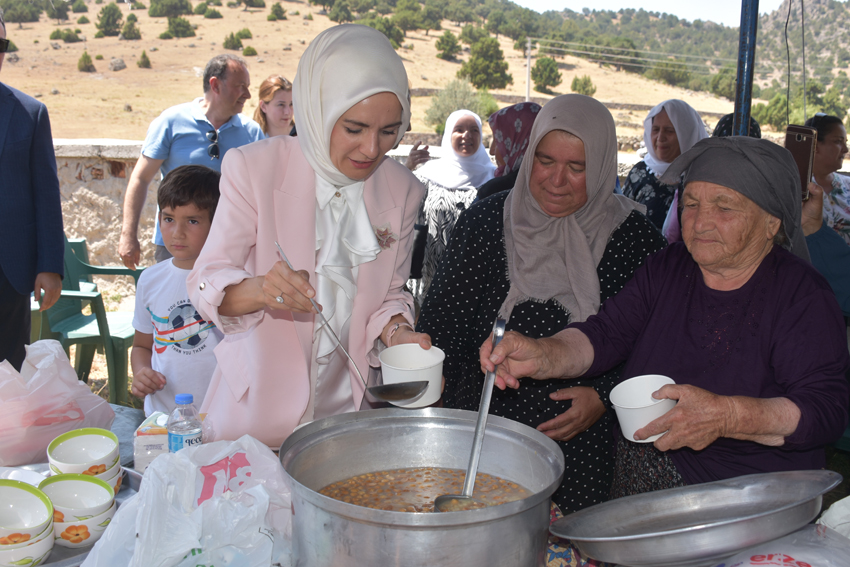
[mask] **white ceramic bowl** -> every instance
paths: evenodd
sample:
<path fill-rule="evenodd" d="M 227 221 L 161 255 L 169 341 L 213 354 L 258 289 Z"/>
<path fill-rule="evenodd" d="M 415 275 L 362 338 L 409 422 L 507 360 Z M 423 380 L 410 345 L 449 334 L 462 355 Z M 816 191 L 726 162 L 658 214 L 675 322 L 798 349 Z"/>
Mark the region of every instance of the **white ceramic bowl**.
<path fill-rule="evenodd" d="M 388 384 L 412 381 L 428 381 L 428 386 L 425 392 L 418 398 L 408 402 L 390 402 L 398 407 L 415 408 L 426 407 L 438 401 L 441 395 L 442 383 L 442 370 L 445 353 L 437 347 L 433 346 L 427 350 L 422 348 L 417 344 L 400 344 L 386 349 L 380 353 L 379 358 L 381 364 L 383 384 Z"/>
<path fill-rule="evenodd" d="M 54 530 L 52 529 L 30 545 L 13 549 L 0 548 L 0 567 L 16 567 L 20 566 L 35 567 L 44 563 L 49 556 L 54 546 Z"/>
<path fill-rule="evenodd" d="M 114 491 L 111 484 L 99 479 L 84 475 L 68 474 L 50 476 L 38 486 L 50 498 L 54 508 L 54 520 L 58 522 L 69 522 L 94 517 L 108 510 L 114 499 Z"/>
<path fill-rule="evenodd" d="M 652 397 L 652 393 L 659 390 L 662 386 L 675 383 L 671 378 L 661 375 L 642 375 L 624 381 L 613 388 L 609 396 L 619 422 L 620 428 L 625 438 L 630 441 L 640 443 L 652 443 L 664 434 L 659 434 L 640 441 L 634 440 L 634 433 L 671 410 L 676 404 L 676 400 L 667 399 L 659 400 Z"/>
<path fill-rule="evenodd" d="M 114 516 L 116 509 L 115 503 L 105 512 L 99 515 L 89 519 L 66 523 L 54 522 L 54 538 L 56 545 L 69 548 L 75 549 L 89 546 L 95 543 L 103 534 Z"/>
<path fill-rule="evenodd" d="M 123 467 L 115 476 L 109 479 L 101 479 L 106 483 L 111 486 L 115 494 L 119 493 L 123 482 L 124 472 Z"/>
<path fill-rule="evenodd" d="M 55 474 L 86 474 L 92 476 L 104 473 L 119 461 L 119 444 L 117 436 L 109 430 L 94 428 L 84 428 L 65 433 L 54 439 L 49 445 L 47 451 L 48 459 L 51 471 Z"/>
<path fill-rule="evenodd" d="M 54 523 L 52 519 L 43 531 L 35 537 L 19 543 L 0 546 L 0 550 L 6 550 L 22 548 L 34 544 L 43 539 L 49 534 L 50 534 L 52 538 Z"/>
<path fill-rule="evenodd" d="M 120 462 L 117 462 L 116 464 L 105 472 L 95 475 L 94 477 L 108 482 L 108 480 L 114 478 L 122 468 Z"/>
<path fill-rule="evenodd" d="M 53 507 L 49 499 L 41 490 L 26 483 L 19 481 L 5 479 L 0 481 L 0 549 L 5 545 L 21 543 L 34 538 L 39 535 L 53 518 Z"/>

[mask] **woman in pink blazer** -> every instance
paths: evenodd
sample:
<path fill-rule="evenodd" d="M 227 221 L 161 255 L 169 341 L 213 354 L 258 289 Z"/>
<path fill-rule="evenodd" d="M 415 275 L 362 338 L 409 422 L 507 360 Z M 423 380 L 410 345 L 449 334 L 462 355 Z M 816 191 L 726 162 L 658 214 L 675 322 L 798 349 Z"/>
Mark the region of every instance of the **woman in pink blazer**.
<path fill-rule="evenodd" d="M 221 197 L 210 234 L 187 283 L 193 305 L 224 332 L 225 340 L 214 350 L 218 364 L 200 412 L 206 413 L 215 439 L 236 439 L 247 433 L 272 447 L 278 447 L 298 424 L 359 408 L 365 386 L 329 333 L 316 318 L 309 299 L 314 297 L 365 377 L 370 366 L 379 366 L 377 355 L 385 346 L 414 341 L 430 349 L 430 337 L 413 331 L 413 299 L 403 288 L 409 273 L 413 226 L 425 189 L 405 167 L 383 156 L 402 138 L 410 119 L 407 76 L 400 59 L 383 35 L 365 26 L 341 24 L 316 36 L 300 61 L 293 88 L 298 138 L 276 137 L 228 151 L 222 165 Z M 297 271 L 288 270 L 274 243 L 278 242 Z"/>

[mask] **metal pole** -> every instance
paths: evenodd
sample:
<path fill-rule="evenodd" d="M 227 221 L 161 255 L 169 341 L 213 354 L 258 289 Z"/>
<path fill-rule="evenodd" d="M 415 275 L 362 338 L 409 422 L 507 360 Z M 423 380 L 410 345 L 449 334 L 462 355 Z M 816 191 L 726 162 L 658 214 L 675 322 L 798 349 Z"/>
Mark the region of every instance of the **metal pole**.
<path fill-rule="evenodd" d="M 531 63 L 531 39 L 527 37 L 527 45 L 526 49 L 527 57 L 527 73 L 526 98 L 526 102 L 530 102 L 530 85 Z"/>
<path fill-rule="evenodd" d="M 758 23 L 758 0 L 742 0 L 736 91 L 735 107 L 733 125 L 733 135 L 748 136 L 752 96 L 752 89 L 754 70 L 754 62 Z"/>

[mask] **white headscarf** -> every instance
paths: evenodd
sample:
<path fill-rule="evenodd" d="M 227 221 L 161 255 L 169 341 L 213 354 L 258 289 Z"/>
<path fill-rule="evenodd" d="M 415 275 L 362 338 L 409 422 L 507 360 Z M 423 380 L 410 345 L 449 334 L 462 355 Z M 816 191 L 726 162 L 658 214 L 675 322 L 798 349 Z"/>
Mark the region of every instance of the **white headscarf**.
<path fill-rule="evenodd" d="M 482 124 L 480 117 L 471 111 L 462 109 L 454 112 L 447 119 L 441 145 L 443 158 L 429 161 L 418 170 L 418 174 L 448 189 L 467 190 L 474 189 L 493 178 L 496 167 L 491 161 L 487 151 L 481 142 L 474 155 L 466 157 L 457 154 L 453 148 L 451 142 L 453 129 L 458 121 L 465 116 L 472 116 L 475 120 L 481 136 Z"/>
<path fill-rule="evenodd" d="M 357 291 L 353 268 L 376 258 L 380 248 L 363 199 L 364 181 L 351 180 L 335 167 L 330 157 L 330 141 L 332 129 L 340 117 L 357 103 L 375 94 L 389 92 L 396 95 L 403 109 L 396 144 L 400 141 L 410 121 L 408 78 L 401 60 L 384 35 L 368 26 L 347 24 L 332 27 L 316 36 L 300 59 L 293 85 L 293 103 L 299 143 L 305 157 L 315 173 L 317 208 L 316 228 L 317 232 L 317 300 L 323 307 L 323 313 L 339 336 L 351 313 L 354 297 Z M 320 362 L 327 361 L 337 346 L 328 333 L 321 333 L 318 324 L 315 331 L 318 344 L 317 356 Z"/>
<path fill-rule="evenodd" d="M 659 159 L 652 146 L 651 135 L 653 118 L 663 110 L 666 112 L 675 130 L 680 148 L 680 153 L 684 153 L 691 149 L 698 141 L 709 137 L 702 119 L 695 109 L 682 100 L 674 99 L 669 99 L 655 106 L 649 113 L 644 122 L 644 142 L 647 149 L 647 154 L 644 160 L 649 169 L 659 178 L 665 173 L 670 164 Z"/>

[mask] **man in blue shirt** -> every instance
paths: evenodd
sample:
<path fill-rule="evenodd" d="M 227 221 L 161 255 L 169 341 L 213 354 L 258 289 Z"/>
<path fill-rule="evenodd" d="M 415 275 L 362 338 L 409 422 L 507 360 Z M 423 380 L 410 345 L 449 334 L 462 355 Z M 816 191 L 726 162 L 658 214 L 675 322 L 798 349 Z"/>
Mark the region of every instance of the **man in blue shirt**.
<path fill-rule="evenodd" d="M 139 263 L 141 251 L 138 235 L 138 226 L 150 183 L 159 170 L 163 176 L 180 165 L 204 165 L 219 172 L 224 154 L 230 149 L 266 138 L 258 123 L 240 114 L 244 104 L 251 96 L 249 89 L 250 79 L 246 63 L 242 58 L 231 55 L 217 55 L 206 65 L 203 82 L 204 96 L 189 102 L 169 108 L 151 123 L 138 161 L 131 175 L 124 201 L 122 231 L 119 246 L 119 254 L 125 266 L 134 270 Z M 154 240 L 157 246 L 155 257 L 158 262 L 170 257 L 164 246 L 157 219 Z"/>

